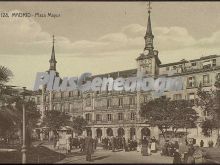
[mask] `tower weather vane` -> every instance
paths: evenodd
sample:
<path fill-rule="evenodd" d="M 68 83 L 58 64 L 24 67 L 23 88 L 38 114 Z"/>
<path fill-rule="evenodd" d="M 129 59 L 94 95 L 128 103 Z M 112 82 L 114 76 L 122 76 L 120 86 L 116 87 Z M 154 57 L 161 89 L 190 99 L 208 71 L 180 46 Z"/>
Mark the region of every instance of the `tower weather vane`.
<path fill-rule="evenodd" d="M 53 34 L 52 38 L 53 36 L 53 46 L 55 42 L 55 36 Z"/>
<path fill-rule="evenodd" d="M 150 14 L 152 8 L 151 5 L 151 1 L 148 1 L 148 13 Z"/>

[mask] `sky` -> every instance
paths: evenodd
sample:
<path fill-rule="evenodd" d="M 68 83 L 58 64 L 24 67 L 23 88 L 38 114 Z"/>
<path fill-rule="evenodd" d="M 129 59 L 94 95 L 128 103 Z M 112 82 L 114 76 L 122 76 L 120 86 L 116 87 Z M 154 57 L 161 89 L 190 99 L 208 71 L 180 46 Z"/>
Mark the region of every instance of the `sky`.
<path fill-rule="evenodd" d="M 9 17 L 0 16 L 0 65 L 6 66 L 15 73 L 9 84 L 21 86 L 25 86 L 29 89 L 33 89 L 35 78 L 37 72 L 43 72 L 49 69 L 49 61 L 51 53 L 52 43 L 52 35 L 55 35 L 55 48 L 57 63 L 57 69 L 61 77 L 68 76 L 78 76 L 85 72 L 90 72 L 93 74 L 97 74 L 123 70 L 136 68 L 137 65 L 135 60 L 143 50 L 148 15 L 147 10 L 147 2 L 142 1 L 126 2 L 81 2 L 77 1 L 67 2 L 6 2 L 0 2 L 0 13 L 7 13 Z M 163 63 L 168 63 L 178 61 L 184 58 L 189 60 L 212 54 L 220 54 L 220 2 L 173 2 L 154 2 L 151 4 L 152 8 L 151 18 L 155 49 L 159 51 L 159 57 Z M 32 17 L 12 17 L 12 13 L 30 13 Z M 53 12 L 58 17 L 39 17 L 39 15 L 46 15 Z"/>

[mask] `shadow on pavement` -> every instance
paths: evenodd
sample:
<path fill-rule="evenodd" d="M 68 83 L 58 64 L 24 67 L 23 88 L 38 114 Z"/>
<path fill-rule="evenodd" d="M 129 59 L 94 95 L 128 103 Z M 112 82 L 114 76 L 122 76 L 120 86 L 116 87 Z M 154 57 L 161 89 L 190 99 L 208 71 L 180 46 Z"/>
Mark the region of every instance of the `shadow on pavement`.
<path fill-rule="evenodd" d="M 100 160 L 110 157 L 110 156 L 105 155 L 107 156 L 102 156 L 95 158 L 93 156 L 92 160 L 94 161 L 96 160 Z"/>
<path fill-rule="evenodd" d="M 27 155 L 27 163 L 54 163 L 59 161 L 65 158 L 65 155 L 51 150 L 43 146 L 38 146 L 36 147 L 32 147 L 28 150 Z M 21 158 L 22 154 L 20 149 L 14 152 L 1 152 L 0 155 L 0 162 L 3 163 L 21 163 Z"/>

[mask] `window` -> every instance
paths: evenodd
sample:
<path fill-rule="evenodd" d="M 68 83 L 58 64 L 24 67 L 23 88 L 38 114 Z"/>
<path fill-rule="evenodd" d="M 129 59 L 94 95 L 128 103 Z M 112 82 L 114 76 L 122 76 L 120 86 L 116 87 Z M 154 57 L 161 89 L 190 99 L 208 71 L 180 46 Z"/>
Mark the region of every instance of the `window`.
<path fill-rule="evenodd" d="M 134 105 L 135 103 L 135 97 L 130 97 L 129 99 L 129 103 L 130 105 Z"/>
<path fill-rule="evenodd" d="M 123 101 L 123 99 L 121 98 L 119 98 L 119 103 L 118 101 L 120 107 L 121 105 L 122 107 Z"/>
<path fill-rule="evenodd" d="M 91 121 L 91 117 L 90 116 L 92 115 L 89 114 L 87 114 L 85 115 L 86 119 L 87 122 Z"/>
<path fill-rule="evenodd" d="M 101 121 L 102 119 L 102 118 L 101 114 L 96 114 L 96 121 Z"/>
<path fill-rule="evenodd" d="M 188 77 L 188 87 L 195 87 L 196 83 L 195 85 L 195 77 Z"/>
<path fill-rule="evenodd" d="M 70 104 L 70 112 L 73 112 L 73 104 Z"/>
<path fill-rule="evenodd" d="M 71 104 L 69 102 L 67 106 L 68 106 L 68 111 L 70 114 L 71 110 Z"/>
<path fill-rule="evenodd" d="M 71 93 L 73 92 L 69 92 L 68 94 L 70 98 L 71 97 Z"/>
<path fill-rule="evenodd" d="M 216 59 L 213 59 L 212 62 L 212 66 L 216 66 Z"/>
<path fill-rule="evenodd" d="M 169 71 L 169 66 L 168 67 L 167 65 L 166 70 Z"/>
<path fill-rule="evenodd" d="M 64 107 L 65 106 L 61 105 L 61 112 L 64 112 Z"/>
<path fill-rule="evenodd" d="M 163 99 L 166 99 L 166 95 L 164 95 L 160 97 Z"/>
<path fill-rule="evenodd" d="M 63 98 L 64 94 L 65 93 L 61 92 L 61 98 Z"/>
<path fill-rule="evenodd" d="M 136 113 L 134 112 L 132 112 L 130 118 L 131 120 L 135 120 Z"/>
<path fill-rule="evenodd" d="M 219 79 L 220 79 L 220 73 L 217 73 L 217 74 L 216 78 Z"/>
<path fill-rule="evenodd" d="M 53 93 L 52 98 L 53 100 L 56 96 L 55 93 Z"/>
<path fill-rule="evenodd" d="M 91 98 L 89 96 L 86 100 L 86 106 L 91 106 Z"/>
<path fill-rule="evenodd" d="M 208 61 L 204 61 L 203 64 L 203 68 L 205 69 L 209 69 L 211 66 L 211 61 L 210 60 Z"/>
<path fill-rule="evenodd" d="M 40 97 L 37 97 L 37 103 L 40 103 Z"/>
<path fill-rule="evenodd" d="M 123 113 L 118 113 L 118 119 L 119 121 L 123 120 Z"/>
<path fill-rule="evenodd" d="M 80 95 L 80 91 L 77 91 L 78 98 Z"/>
<path fill-rule="evenodd" d="M 181 100 L 182 98 L 182 94 L 174 94 L 173 97 L 174 100 Z"/>
<path fill-rule="evenodd" d="M 144 96 L 144 102 L 147 102 L 148 100 L 148 96 Z"/>
<path fill-rule="evenodd" d="M 195 98 L 195 94 L 193 93 L 189 93 L 188 96 L 189 101 L 190 100 L 194 100 Z"/>
<path fill-rule="evenodd" d="M 107 108 L 110 107 L 111 107 L 111 99 L 107 99 Z"/>
<path fill-rule="evenodd" d="M 208 84 L 209 82 L 209 75 L 203 75 L 203 84 Z"/>
<path fill-rule="evenodd" d="M 112 114 L 107 114 L 107 119 L 108 121 L 112 121 Z"/>
<path fill-rule="evenodd" d="M 192 62 L 191 64 L 192 66 L 196 66 L 196 62 Z"/>

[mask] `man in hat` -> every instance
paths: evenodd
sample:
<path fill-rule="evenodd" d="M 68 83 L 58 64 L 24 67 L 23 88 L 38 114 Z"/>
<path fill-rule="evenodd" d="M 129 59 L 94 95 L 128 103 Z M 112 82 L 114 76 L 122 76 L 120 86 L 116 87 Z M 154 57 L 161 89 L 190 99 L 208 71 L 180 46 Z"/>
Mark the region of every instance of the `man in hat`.
<path fill-rule="evenodd" d="M 93 152 L 93 140 L 91 136 L 91 133 L 89 133 L 89 134 L 85 139 L 85 147 L 86 159 L 87 161 L 91 161 L 91 155 Z"/>

